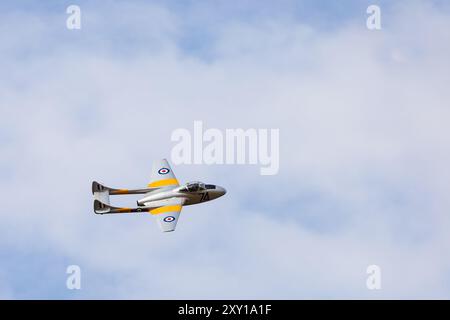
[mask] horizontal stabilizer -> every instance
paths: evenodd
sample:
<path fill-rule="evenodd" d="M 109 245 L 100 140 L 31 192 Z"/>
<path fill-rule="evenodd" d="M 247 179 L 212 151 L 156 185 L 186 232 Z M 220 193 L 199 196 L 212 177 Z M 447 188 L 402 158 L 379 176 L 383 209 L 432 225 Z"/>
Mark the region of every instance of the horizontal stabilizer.
<path fill-rule="evenodd" d="M 100 191 L 98 192 L 94 192 L 94 199 L 98 200 L 98 201 L 107 205 L 111 204 L 110 203 L 110 199 L 109 192 L 107 191 Z"/>

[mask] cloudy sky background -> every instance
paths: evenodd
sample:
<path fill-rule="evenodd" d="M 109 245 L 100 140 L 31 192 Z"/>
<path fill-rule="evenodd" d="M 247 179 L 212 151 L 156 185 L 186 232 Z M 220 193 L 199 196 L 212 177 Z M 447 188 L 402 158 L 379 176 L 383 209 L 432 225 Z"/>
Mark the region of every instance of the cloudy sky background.
<path fill-rule="evenodd" d="M 450 168 L 450 90 L 450 7 L 445 1 L 242 1 L 239 5 L 226 1 L 46 1 L 1 2 L 0 7 L 0 298 L 194 298 L 365 298 L 450 298 Z M 193 129 L 193 120 L 202 120 L 206 128 L 280 128 L 280 172 L 274 176 L 261 176 L 257 165 L 181 165 L 172 167 L 180 181 L 200 179 L 227 187 L 227 196 L 209 203 L 183 209 L 176 233 L 162 234 L 150 215 L 96 216 L 92 210 L 91 180 L 98 180 L 112 187 L 142 187 L 148 183 L 152 160 L 170 157 L 172 131 L 179 128 Z M 382 6 L 382 31 L 369 31 L 366 27 L 366 8 L 373 3 Z M 66 7 L 72 3 L 82 7 L 82 30 L 66 29 Z M 382 269 L 382 289 L 373 291 L 366 289 L 366 268 L 373 263 Z M 73 263 L 82 269 L 82 290 L 66 289 L 66 268 Z M 115 204 L 134 204 L 135 197 L 116 200 Z"/>

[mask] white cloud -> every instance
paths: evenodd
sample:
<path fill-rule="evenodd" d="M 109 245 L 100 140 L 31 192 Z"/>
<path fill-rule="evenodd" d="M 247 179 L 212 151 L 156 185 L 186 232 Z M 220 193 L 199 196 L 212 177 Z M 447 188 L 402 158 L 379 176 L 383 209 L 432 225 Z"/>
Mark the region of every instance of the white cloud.
<path fill-rule="evenodd" d="M 97 274 L 113 280 L 82 285 L 86 297 L 161 298 L 391 298 L 406 297 L 445 298 L 450 295 L 446 283 L 449 260 L 442 254 L 448 251 L 448 169 L 448 92 L 449 14 L 419 3 L 413 6 L 396 8 L 395 14 L 382 16 L 389 26 L 378 32 L 368 31 L 360 18 L 335 31 L 325 32 L 293 22 L 230 23 L 219 27 L 208 61 L 176 48 L 183 17 L 174 16 L 163 8 L 149 6 L 92 12 L 90 22 L 103 32 L 93 35 L 85 22 L 79 39 L 65 31 L 52 32 L 58 18 L 40 19 L 38 27 L 9 19 L 9 26 L 21 34 L 19 39 L 2 28 L 0 47 L 8 50 L 0 66 L 9 72 L 1 74 L 0 189 L 2 196 L 1 223 L 2 241 L 8 248 L 45 248 L 80 265 L 86 274 Z M 191 128 L 194 120 L 202 120 L 210 128 L 280 128 L 280 175 L 273 177 L 260 177 L 256 166 L 180 166 L 173 169 L 182 181 L 198 178 L 224 185 L 229 192 L 225 197 L 202 206 L 185 208 L 176 233 L 161 234 L 150 216 L 94 216 L 91 207 L 90 183 L 94 178 L 113 186 L 138 186 L 146 184 L 152 160 L 170 155 L 170 133 L 178 127 Z M 366 269 L 368 264 L 381 265 L 383 289 L 378 293 L 365 289 Z M 130 37 L 126 43 L 114 43 L 128 31 L 139 32 L 146 21 L 144 11 L 163 22 L 145 24 L 149 37 Z M 102 25 L 102 12 L 111 21 L 123 21 L 110 30 Z M 20 297 L 11 278 L 9 286 L 15 296 Z M 413 32 L 408 26 L 413 12 L 415 24 Z M 156 37 L 158 47 L 145 42 Z M 138 20 L 130 18 L 140 11 Z"/>

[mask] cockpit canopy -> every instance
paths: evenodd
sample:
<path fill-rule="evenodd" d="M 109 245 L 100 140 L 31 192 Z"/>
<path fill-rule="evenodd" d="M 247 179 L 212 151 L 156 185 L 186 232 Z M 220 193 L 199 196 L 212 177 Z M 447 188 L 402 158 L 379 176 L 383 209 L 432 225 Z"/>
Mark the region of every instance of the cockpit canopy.
<path fill-rule="evenodd" d="M 204 182 L 194 181 L 192 182 L 188 182 L 185 186 L 180 189 L 181 192 L 196 192 L 206 190 L 215 189 L 216 187 L 215 185 L 207 184 L 202 183 Z"/>

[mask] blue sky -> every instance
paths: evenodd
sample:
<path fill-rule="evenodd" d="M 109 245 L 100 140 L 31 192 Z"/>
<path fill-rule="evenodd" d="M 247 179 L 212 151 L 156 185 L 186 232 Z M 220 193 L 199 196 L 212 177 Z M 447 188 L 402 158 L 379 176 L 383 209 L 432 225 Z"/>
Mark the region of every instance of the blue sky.
<path fill-rule="evenodd" d="M 0 236 L 0 298 L 42 298 L 289 298 L 450 298 L 448 278 L 450 238 L 448 234 L 449 149 L 448 110 L 450 11 L 445 1 L 242 1 L 238 6 L 227 1 L 78 1 L 21 1 L 0 4 L 0 151 L 0 190 L 2 197 Z M 176 233 L 161 234 L 150 216 L 95 216 L 92 211 L 91 180 L 98 180 L 114 187 L 142 187 L 148 182 L 152 160 L 169 157 L 172 148 L 171 133 L 178 128 L 192 129 L 195 120 L 201 120 L 208 128 L 280 128 L 280 172 L 274 176 L 260 176 L 257 165 L 180 165 L 172 167 L 180 181 L 203 180 L 227 187 L 226 197 L 197 207 L 184 208 Z M 366 267 L 372 263 L 382 267 L 382 290 L 371 291 L 366 288 Z M 369 31 L 366 27 L 366 7 L 371 4 L 381 5 L 382 31 Z M 65 268 L 72 263 L 82 267 L 82 290 L 67 290 Z M 82 12 L 82 30 L 66 30 L 67 5 L 78 4 Z M 117 201 L 132 204 L 135 197 Z"/>

